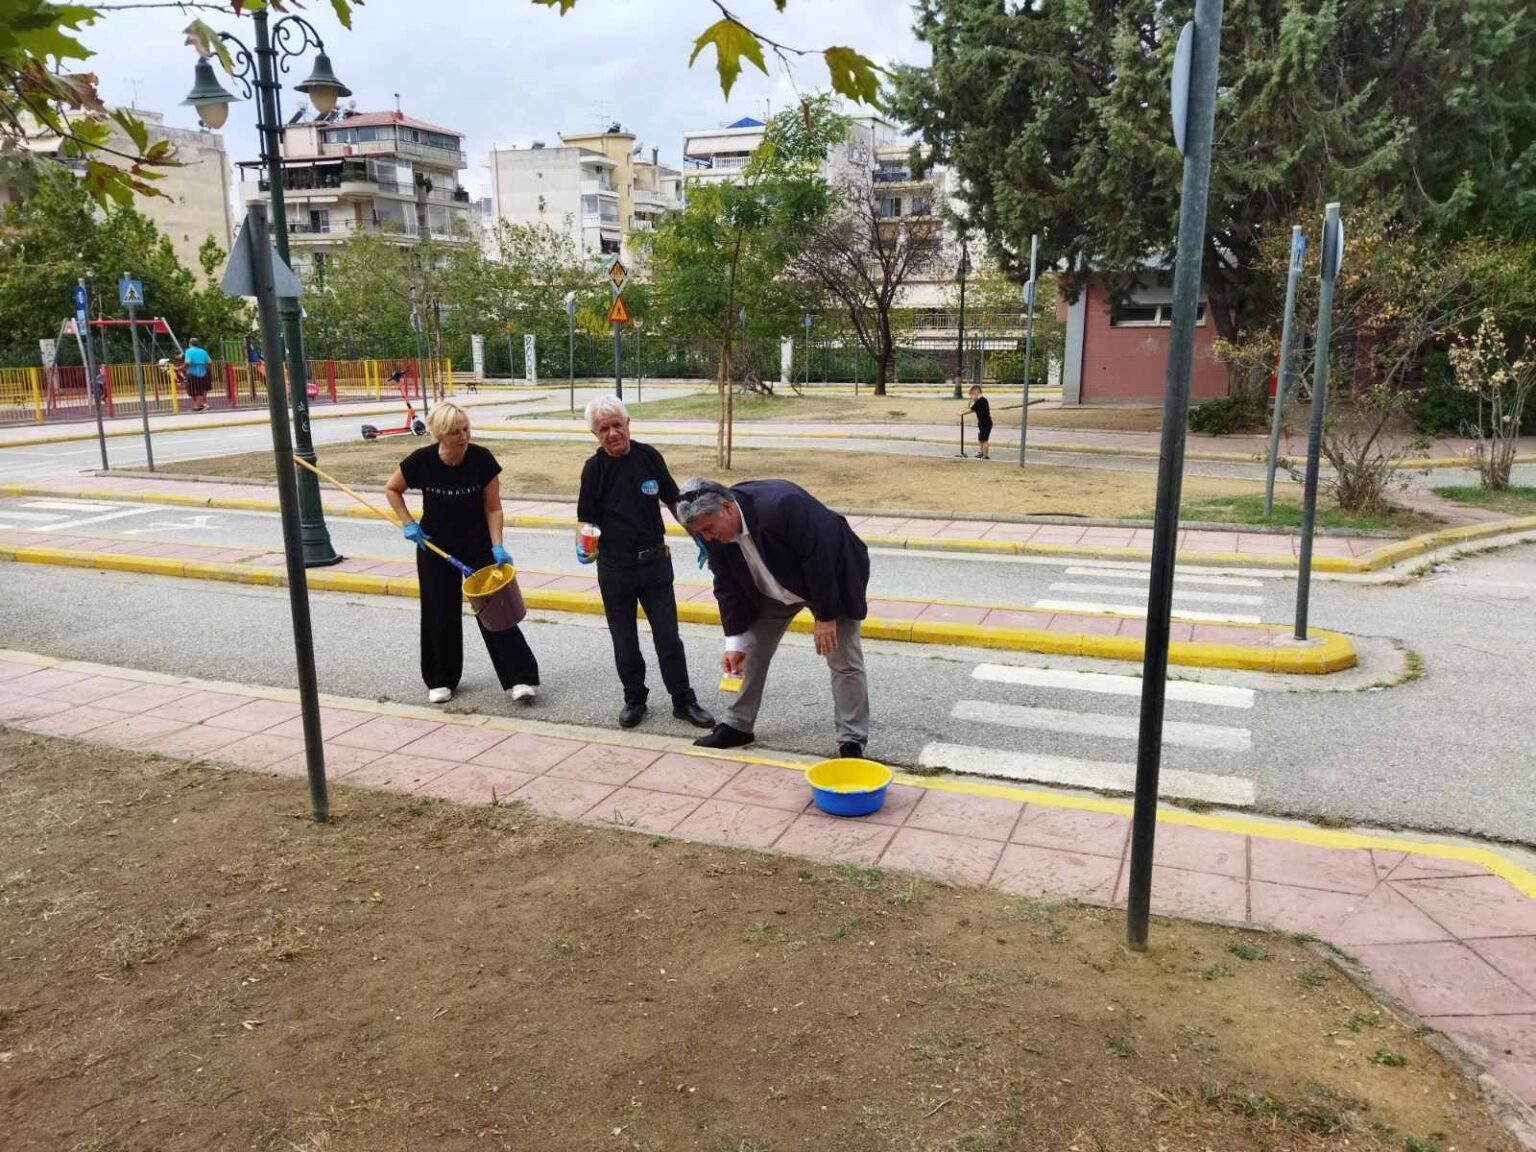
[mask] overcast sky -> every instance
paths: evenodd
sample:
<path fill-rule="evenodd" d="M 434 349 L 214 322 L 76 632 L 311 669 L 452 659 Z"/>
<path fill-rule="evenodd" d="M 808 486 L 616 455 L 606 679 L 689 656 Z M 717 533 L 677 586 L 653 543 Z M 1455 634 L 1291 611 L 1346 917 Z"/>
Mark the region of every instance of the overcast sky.
<path fill-rule="evenodd" d="M 657 146 L 664 162 L 680 163 L 682 131 L 764 114 L 765 100 L 776 110 L 828 84 L 819 57 L 798 61 L 792 78 L 770 53 L 768 78 L 747 64 L 727 102 L 719 90 L 713 47 L 706 48 L 692 70 L 686 66 L 695 36 L 720 16 L 710 0 L 579 0 L 566 16 L 526 0 L 373 0 L 354 11 L 353 30 L 342 29 L 326 0 L 313 0 L 302 12 L 322 34 L 337 74 L 352 90 L 359 111 L 392 110 L 396 91 L 406 114 L 464 133 L 469 164 L 463 183 L 477 193 L 487 184 L 486 158 L 490 147 L 557 142 L 558 132 L 592 131 L 617 119 L 647 151 Z M 179 103 L 190 89 L 195 55 L 180 35 L 191 17 L 177 9 L 110 13 L 85 35 L 104 100 L 164 113 L 169 123 L 195 128 L 195 112 Z M 881 62 L 927 63 L 927 49 L 913 38 L 908 0 L 791 0 L 781 15 L 770 0 L 738 0 L 731 9 L 757 30 L 794 47 L 852 46 Z M 242 102 L 233 106 L 224 133 L 232 161 L 257 157 L 254 108 Z M 250 21 L 203 12 L 208 23 L 250 42 Z M 286 85 L 304 79 L 313 55 L 293 63 Z M 299 93 L 284 91 L 284 116 L 291 117 Z"/>

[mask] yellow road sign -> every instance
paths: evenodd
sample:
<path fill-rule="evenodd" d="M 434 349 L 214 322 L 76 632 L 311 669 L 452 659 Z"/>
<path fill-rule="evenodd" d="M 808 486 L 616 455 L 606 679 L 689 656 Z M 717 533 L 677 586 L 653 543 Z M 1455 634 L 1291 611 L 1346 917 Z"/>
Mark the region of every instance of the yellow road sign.
<path fill-rule="evenodd" d="M 608 317 L 609 321 L 615 323 L 629 323 L 631 318 L 622 296 L 615 296 Z"/>
<path fill-rule="evenodd" d="M 626 270 L 620 261 L 616 259 L 608 270 L 608 276 L 612 283 L 617 287 L 621 287 L 627 278 L 627 274 Z"/>

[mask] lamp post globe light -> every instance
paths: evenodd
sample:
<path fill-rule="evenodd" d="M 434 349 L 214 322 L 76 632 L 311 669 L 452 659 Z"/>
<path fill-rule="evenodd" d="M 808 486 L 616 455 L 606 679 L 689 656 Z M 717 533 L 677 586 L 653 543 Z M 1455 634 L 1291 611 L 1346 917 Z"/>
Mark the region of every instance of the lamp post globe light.
<path fill-rule="evenodd" d="M 309 97 L 317 112 L 323 115 L 335 109 L 338 99 L 353 94 L 336 76 L 317 30 L 305 19 L 290 14 L 269 25 L 270 11 L 264 7 L 252 13 L 255 52 L 230 33 L 218 34 L 232 49 L 232 75 L 248 100 L 255 96 L 262 157 L 267 167 L 273 238 L 279 256 L 291 266 L 282 178 L 281 149 L 282 118 L 278 72 L 287 73 L 290 63 L 311 47 L 318 50 L 310 76 L 293 88 Z M 312 444 L 300 305 L 296 298 L 280 297 L 278 307 L 292 410 L 295 454 L 313 465 L 317 459 Z M 306 568 L 336 564 L 343 558 L 334 551 L 324 519 L 317 478 L 302 468 L 298 473 L 301 540 Z M 239 98 L 222 87 L 209 60 L 203 59 L 195 65 L 194 86 L 183 104 L 193 106 L 206 126 L 217 130 L 227 122 L 228 106 Z"/>
<path fill-rule="evenodd" d="M 957 343 L 957 361 L 953 399 L 963 399 L 965 320 L 965 293 L 966 279 L 971 270 L 968 252 L 968 243 L 962 240 L 962 252 L 956 268 L 955 277 L 959 285 L 959 309 Z"/>

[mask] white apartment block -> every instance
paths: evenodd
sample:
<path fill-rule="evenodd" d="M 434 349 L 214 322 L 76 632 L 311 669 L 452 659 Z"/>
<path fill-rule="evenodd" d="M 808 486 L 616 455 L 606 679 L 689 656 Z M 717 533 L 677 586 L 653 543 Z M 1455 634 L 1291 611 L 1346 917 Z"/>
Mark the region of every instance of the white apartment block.
<path fill-rule="evenodd" d="M 660 162 L 655 148 L 648 159 L 642 156 L 634 135 L 615 124 L 605 132 L 561 135 L 558 148 L 536 142 L 529 148 L 493 149 L 490 155 L 491 185 L 489 223 L 500 220 L 519 225 L 545 225 L 568 236 L 580 257 L 620 256 L 628 262 L 637 260 L 630 237 L 654 227 L 661 218 L 682 209 L 682 173 Z"/>
<path fill-rule="evenodd" d="M 311 272 L 352 235 L 374 232 L 404 245 L 418 245 L 424 237 L 448 243 L 473 243 L 471 194 L 460 184 L 460 173 L 467 167 L 460 133 L 414 119 L 398 111 L 362 113 L 338 110 L 311 121 L 292 121 L 284 128 L 282 150 L 283 187 L 291 253 L 296 271 Z M 268 194 L 267 170 L 260 160 L 240 162 L 242 201 L 264 200 Z"/>

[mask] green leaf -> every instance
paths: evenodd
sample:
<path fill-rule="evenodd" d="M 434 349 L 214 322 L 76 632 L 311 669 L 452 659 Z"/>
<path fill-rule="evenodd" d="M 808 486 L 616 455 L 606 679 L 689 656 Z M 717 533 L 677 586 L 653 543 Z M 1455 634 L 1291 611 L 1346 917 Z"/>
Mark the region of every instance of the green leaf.
<path fill-rule="evenodd" d="M 49 20 L 45 23 L 30 21 L 19 23 L 10 30 L 13 41 L 24 53 L 40 60 L 51 58 L 61 62 L 68 59 L 87 60 L 93 53 L 73 37 L 64 33 L 63 28 L 78 30 L 95 21 L 97 15 L 92 9 L 76 6 L 63 6 L 49 10 Z"/>
<path fill-rule="evenodd" d="M 533 0 L 534 4 L 549 7 L 559 6 L 559 14 L 563 17 L 574 5 L 577 0 Z"/>
<path fill-rule="evenodd" d="M 863 104 L 879 107 L 880 75 L 883 71 L 869 58 L 851 48 L 840 46 L 826 48 L 823 54 L 830 74 L 833 91 Z"/>
<path fill-rule="evenodd" d="M 339 23 L 349 31 L 352 27 L 352 4 L 347 0 L 331 0 L 331 5 Z"/>
<path fill-rule="evenodd" d="M 119 109 L 111 114 L 112 119 L 120 125 L 138 150 L 142 154 L 148 146 L 148 131 L 142 121 L 127 110 Z"/>
<path fill-rule="evenodd" d="M 706 46 L 713 44 L 717 52 L 717 67 L 723 93 L 728 98 L 736 80 L 742 70 L 741 59 L 744 55 L 764 75 L 768 75 L 761 45 L 754 34 L 744 26 L 731 18 L 724 18 L 707 28 L 697 39 L 689 61 L 690 68 Z"/>

